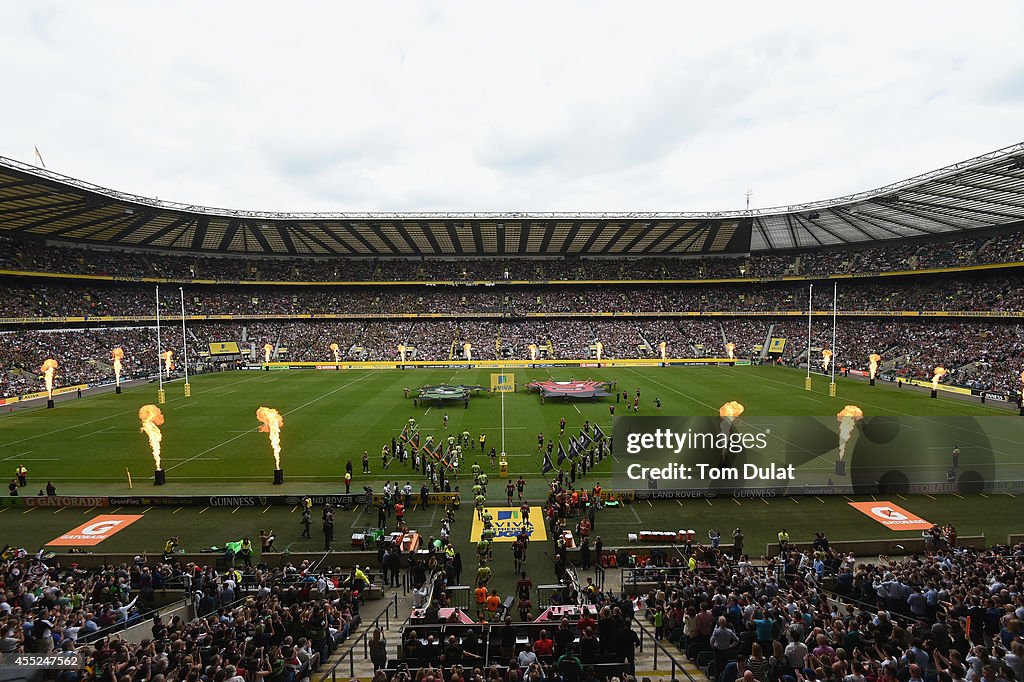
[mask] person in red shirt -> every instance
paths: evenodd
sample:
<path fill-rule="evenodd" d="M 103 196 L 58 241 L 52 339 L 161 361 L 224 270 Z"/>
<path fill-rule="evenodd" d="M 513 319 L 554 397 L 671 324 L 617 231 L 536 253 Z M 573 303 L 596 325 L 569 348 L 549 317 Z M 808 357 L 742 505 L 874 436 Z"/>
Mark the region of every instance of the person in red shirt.
<path fill-rule="evenodd" d="M 538 657 L 549 657 L 553 655 L 554 643 L 552 639 L 548 636 L 547 630 L 542 630 L 539 635 L 538 639 L 534 643 L 534 651 Z"/>
<path fill-rule="evenodd" d="M 404 519 L 405 507 L 401 502 L 396 503 L 394 509 L 396 517 L 397 527 L 401 528 L 404 524 L 403 525 Z"/>
<path fill-rule="evenodd" d="M 585 632 L 587 628 L 596 627 L 596 621 L 591 616 L 588 610 L 584 610 L 577 624 L 579 632 Z"/>

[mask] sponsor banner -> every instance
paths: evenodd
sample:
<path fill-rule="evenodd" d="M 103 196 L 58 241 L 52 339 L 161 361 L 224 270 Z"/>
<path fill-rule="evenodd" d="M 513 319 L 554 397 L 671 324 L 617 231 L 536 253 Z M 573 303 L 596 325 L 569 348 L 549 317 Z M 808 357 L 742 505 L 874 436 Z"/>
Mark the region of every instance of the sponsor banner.
<path fill-rule="evenodd" d="M 326 365 L 315 365 L 315 369 L 319 371 L 326 370 L 328 371 L 333 370 L 339 370 L 340 366 L 337 364 L 330 364 Z"/>
<path fill-rule="evenodd" d="M 847 370 L 849 375 L 860 377 L 870 377 L 870 373 L 867 371 L 852 369 Z"/>
<path fill-rule="evenodd" d="M 983 397 L 986 401 L 1009 402 L 1017 402 L 1017 396 L 991 392 L 976 389 L 972 390 L 972 394 L 978 396 Z"/>
<path fill-rule="evenodd" d="M 214 356 L 223 355 L 237 355 L 241 354 L 237 342 L 211 342 L 208 344 L 209 348 L 209 353 Z"/>
<path fill-rule="evenodd" d="M 83 496 L 34 496 L 24 498 L 24 506 L 29 508 L 44 507 L 109 507 L 109 497 Z"/>
<path fill-rule="evenodd" d="M 314 505 L 319 505 L 330 504 L 333 506 L 351 506 L 364 504 L 365 500 L 365 494 L 339 494 L 335 495 L 331 494 L 309 495 Z M 294 506 L 300 504 L 305 496 L 301 495 L 285 495 L 280 503 L 289 506 Z"/>
<path fill-rule="evenodd" d="M 937 390 L 964 395 L 971 395 L 972 393 L 971 389 L 956 386 L 946 385 L 939 383 Z M 931 381 L 917 379 L 913 379 L 908 382 L 913 385 L 926 388 L 931 389 L 932 385 Z"/>
<path fill-rule="evenodd" d="M 46 545 L 53 546 L 95 546 L 143 517 L 142 515 L 100 515 L 63 534 Z"/>
<path fill-rule="evenodd" d="M 0 398 L 0 406 L 5 405 L 12 404 L 20 401 L 20 397 L 9 397 L 7 398 Z"/>
<path fill-rule="evenodd" d="M 75 385 L 56 388 L 52 391 L 54 396 L 74 392 L 80 389 L 84 390 L 88 388 L 89 384 L 79 384 Z M 25 401 L 43 398 L 47 398 L 49 394 L 45 391 L 40 391 L 21 395 L 19 400 Z"/>
<path fill-rule="evenodd" d="M 247 507 L 292 506 L 299 505 L 305 495 L 295 494 L 291 495 L 187 496 L 155 495 L 121 496 L 98 498 L 66 498 L 80 500 L 77 504 L 58 504 L 42 502 L 38 506 L 90 506 L 135 507 L 163 506 L 170 507 Z M 360 492 L 348 494 L 314 494 L 309 496 L 315 505 L 329 503 L 336 506 L 352 506 L 365 504 L 365 494 Z M 459 493 L 428 493 L 428 503 L 434 505 L 451 503 L 459 498 Z M 374 494 L 374 502 L 379 504 L 382 498 L 381 494 Z M 414 492 L 413 499 L 417 503 L 421 500 L 418 492 Z M 58 498 L 22 498 L 27 500 L 35 499 L 60 499 Z M 91 503 L 87 500 L 97 501 Z"/>
<path fill-rule="evenodd" d="M 528 518 L 524 519 L 521 510 L 516 507 L 485 507 L 493 517 L 494 542 L 514 542 L 516 537 L 525 527 L 530 533 L 530 540 L 546 540 L 547 538 L 542 510 L 538 507 L 530 507 Z M 475 542 L 480 540 L 483 529 L 483 522 L 478 516 L 474 516 L 470 539 Z"/>
<path fill-rule="evenodd" d="M 132 496 L 108 497 L 110 507 L 138 507 L 161 506 L 197 506 L 196 498 L 188 496 Z"/>
<path fill-rule="evenodd" d="M 460 493 L 428 493 L 428 504 L 437 505 L 446 505 L 454 502 L 460 498 Z M 373 496 L 373 503 L 379 506 L 383 499 L 383 495 L 376 492 Z M 421 497 L 418 492 L 414 491 L 411 497 L 411 501 L 415 503 L 420 503 Z M 361 495 L 359 495 L 361 504 L 365 498 Z"/>
<path fill-rule="evenodd" d="M 781 337 L 774 337 L 770 339 L 768 352 L 774 354 L 780 354 L 784 352 L 787 341 L 787 338 Z"/>
<path fill-rule="evenodd" d="M 851 506 L 893 531 L 899 532 L 909 530 L 926 530 L 931 528 L 933 524 L 902 508 L 888 501 L 879 501 L 877 502 L 849 502 Z"/>
<path fill-rule="evenodd" d="M 490 373 L 490 388 L 493 393 L 514 393 L 516 389 L 515 375 L 511 373 Z"/>

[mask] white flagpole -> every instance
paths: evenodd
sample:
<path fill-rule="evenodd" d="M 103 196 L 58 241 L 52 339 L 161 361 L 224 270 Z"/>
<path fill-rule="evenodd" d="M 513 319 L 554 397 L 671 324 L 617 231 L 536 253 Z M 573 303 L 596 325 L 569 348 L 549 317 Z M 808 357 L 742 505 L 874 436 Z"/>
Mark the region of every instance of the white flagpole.
<path fill-rule="evenodd" d="M 805 379 L 805 390 L 811 391 L 811 367 L 810 358 L 812 338 L 812 317 L 813 301 L 812 297 L 813 293 L 813 283 L 809 284 L 808 305 L 808 330 L 806 356 L 807 356 L 807 375 Z"/>
<path fill-rule="evenodd" d="M 181 306 L 181 314 L 183 345 L 184 373 L 185 382 L 184 387 L 185 397 L 190 397 L 190 387 L 188 375 L 188 367 L 187 344 L 185 320 L 185 309 L 183 292 L 183 288 L 179 287 Z"/>
<path fill-rule="evenodd" d="M 159 285 L 156 285 L 156 312 L 157 340 L 158 380 L 159 384 L 158 397 L 158 402 L 162 404 L 165 402 L 165 395 L 163 387 L 163 360 L 161 356 L 162 352 L 162 343 L 160 321 L 160 308 Z"/>
<path fill-rule="evenodd" d="M 831 378 L 830 395 L 835 396 L 836 392 L 835 378 L 836 366 L 838 358 L 836 345 L 837 337 L 837 281 L 834 285 L 833 315 L 832 358 L 832 369 Z"/>

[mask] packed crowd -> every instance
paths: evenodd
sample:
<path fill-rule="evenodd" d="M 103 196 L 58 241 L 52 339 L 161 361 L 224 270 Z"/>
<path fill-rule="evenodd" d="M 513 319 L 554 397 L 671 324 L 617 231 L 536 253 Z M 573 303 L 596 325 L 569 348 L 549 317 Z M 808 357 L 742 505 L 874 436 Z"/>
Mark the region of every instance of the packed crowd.
<path fill-rule="evenodd" d="M 141 679 L 153 681 L 206 680 L 306 679 L 360 623 L 359 572 L 311 571 L 309 564 L 295 565 L 289 562 L 273 569 L 261 564 L 243 574 L 234 567 L 219 571 L 207 566 L 137 556 L 132 564 L 109 565 L 93 571 L 49 562 L 41 555 L 25 556 L 24 551 L 5 547 L 0 598 L 0 653 L 82 653 L 83 669 L 59 672 L 58 681 L 96 680 L 104 682 Z M 150 615 L 169 589 L 192 596 L 198 617 L 190 622 L 177 616 L 167 619 Z M 115 635 L 124 628 L 148 623 L 151 636 L 136 644 Z"/>
<path fill-rule="evenodd" d="M 562 319 L 528 320 L 488 319 L 346 322 L 306 320 L 244 323 L 189 323 L 190 371 L 209 369 L 209 359 L 197 355 L 212 341 L 239 341 L 243 362 L 264 362 L 264 345 L 272 346 L 272 361 L 334 362 L 330 344 L 337 343 L 339 361 L 398 361 L 400 346 L 406 346 L 406 361 L 464 360 L 467 342 L 473 359 L 530 360 L 532 346 L 537 346 L 537 359 L 594 359 L 598 342 L 602 343 L 602 359 L 660 359 L 662 342 L 666 342 L 665 357 L 728 357 L 727 344 L 732 344 L 736 359 L 758 359 L 763 345 L 773 337 L 787 339 L 780 360 L 799 365 L 807 360 L 807 325 L 802 318 L 721 318 L 713 321 L 704 318 Z M 935 366 L 943 366 L 950 372 L 942 382 L 1016 396 L 1021 387 L 1020 375 L 1024 362 L 1024 326 L 1011 321 L 930 319 L 920 320 L 841 318 L 836 333 L 835 357 L 839 367 L 866 370 L 870 354 L 880 354 L 879 377 L 890 379 L 931 379 Z M 50 356 L 58 361 L 57 386 L 113 381 L 110 350 L 119 346 L 125 351 L 122 380 L 154 376 L 157 368 L 156 333 L 153 327 L 109 327 L 87 329 L 0 331 L 0 397 L 43 390 L 38 367 Z M 833 349 L 831 319 L 817 318 L 812 327 L 811 362 L 819 365 L 823 349 Z M 179 372 L 182 362 L 180 328 L 164 330 L 163 348 L 173 350 Z"/>
<path fill-rule="evenodd" d="M 473 288 L 408 286 L 355 288 L 263 286 L 245 287 L 216 285 L 191 287 L 185 292 L 186 315 L 227 315 L 260 317 L 338 314 L 372 316 L 444 314 L 454 316 L 519 317 L 532 314 L 597 313 L 716 312 L 750 313 L 807 311 L 808 285 L 780 282 L 759 284 L 661 285 L 656 287 L 633 285 L 530 287 L 515 285 Z M 841 311 L 967 311 L 1010 312 L 1024 310 L 1024 288 L 1020 275 L 992 275 L 957 278 L 933 276 L 904 279 L 841 282 L 838 288 L 838 306 Z M 0 301 L 0 318 L 43 317 L 156 316 L 153 288 L 130 284 L 41 283 L 22 279 L 2 279 L 3 297 Z M 161 290 L 161 316 L 180 316 L 181 300 L 177 288 Z M 832 310 L 833 286 L 814 286 L 813 306 L 817 311 Z"/>
<path fill-rule="evenodd" d="M 638 279 L 708 279 L 797 275 L 823 276 L 855 272 L 882 272 L 1022 261 L 1024 257 L 1024 233 L 1009 233 L 961 238 L 952 240 L 905 240 L 885 245 L 735 257 L 655 258 L 517 259 L 387 260 L 306 258 L 302 259 L 183 255 L 79 247 L 0 237 L 0 269 L 133 277 L 161 277 L 176 281 L 207 279 L 226 281 L 400 281 Z"/>
<path fill-rule="evenodd" d="M 942 682 L 1017 680 L 1024 671 L 1024 646 L 1020 624 L 1024 614 L 1021 578 L 1024 573 L 1024 545 L 976 551 L 957 546 L 955 532 L 938 533 L 927 555 L 896 560 L 858 561 L 850 554 L 836 551 L 822 532 L 804 550 L 790 544 L 785 529 L 781 530 L 778 555 L 753 563 L 743 551 L 741 529 L 735 529 L 732 552 L 722 552 L 717 531 L 710 532 L 711 546 L 686 546 L 687 558 L 674 558 L 646 572 L 657 585 L 645 596 L 646 617 L 653 621 L 659 636 L 678 642 L 694 660 L 707 661 L 711 678 L 720 682 L 792 682 L 805 679 L 838 682 L 938 680 Z M 849 602 L 837 601 L 832 593 L 838 593 Z"/>

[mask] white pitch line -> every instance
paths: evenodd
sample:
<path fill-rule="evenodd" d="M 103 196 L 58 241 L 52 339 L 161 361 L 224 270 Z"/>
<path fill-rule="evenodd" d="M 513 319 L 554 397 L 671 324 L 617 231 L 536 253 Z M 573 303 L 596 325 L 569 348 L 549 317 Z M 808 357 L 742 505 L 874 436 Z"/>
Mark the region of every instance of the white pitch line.
<path fill-rule="evenodd" d="M 4 447 L 15 444 L 51 435 L 72 429 L 113 418 L 121 416 L 136 414 L 137 410 L 134 409 L 130 411 L 114 413 L 109 415 L 58 429 L 46 431 L 46 432 L 1 444 L 0 447 Z M 248 382 L 262 377 L 253 377 L 244 379 L 229 385 Z M 186 399 L 182 396 L 168 401 L 168 403 Z M 35 412 L 23 413 L 26 414 L 35 414 Z"/>
<path fill-rule="evenodd" d="M 85 434 L 76 437 L 76 439 L 80 439 L 95 435 L 109 430 L 113 426 L 109 426 L 105 428 Z"/>
<path fill-rule="evenodd" d="M 10 461 L 31 453 L 32 451 L 26 451 L 15 455 L 0 459 L 0 462 Z"/>
<path fill-rule="evenodd" d="M 283 413 L 283 417 L 292 414 L 341 390 L 361 381 L 378 372 L 378 370 L 374 370 L 360 378 L 336 388 L 293 409 Z M 186 459 L 168 468 L 164 471 L 170 471 L 178 467 L 195 460 L 202 456 L 234 441 L 249 433 L 256 433 L 259 427 L 254 427 L 253 429 L 239 434 L 219 444 L 209 448 L 191 458 Z"/>
<path fill-rule="evenodd" d="M 574 408 L 578 413 L 578 414 L 582 414 L 578 407 L 577 407 L 575 403 L 571 403 Z"/>
<path fill-rule="evenodd" d="M 650 381 L 678 394 L 692 401 L 705 406 L 717 412 L 719 408 L 700 400 L 669 385 L 651 378 L 647 377 L 632 369 L 627 368 L 625 369 L 643 380 Z"/>

